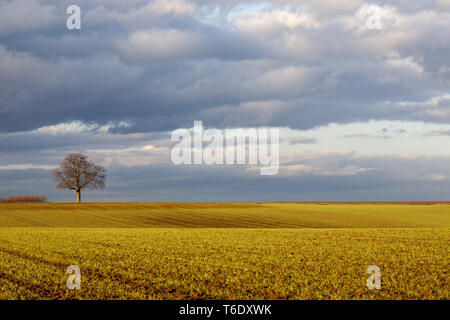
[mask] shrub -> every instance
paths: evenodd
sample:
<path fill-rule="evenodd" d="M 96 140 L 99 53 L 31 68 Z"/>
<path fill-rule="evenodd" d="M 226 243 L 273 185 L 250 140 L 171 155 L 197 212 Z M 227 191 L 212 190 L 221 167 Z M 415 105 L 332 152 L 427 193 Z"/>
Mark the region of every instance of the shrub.
<path fill-rule="evenodd" d="M 13 197 L 2 198 L 0 201 L 0 202 L 5 203 L 24 202 L 46 202 L 47 200 L 47 196 L 11 196 Z"/>

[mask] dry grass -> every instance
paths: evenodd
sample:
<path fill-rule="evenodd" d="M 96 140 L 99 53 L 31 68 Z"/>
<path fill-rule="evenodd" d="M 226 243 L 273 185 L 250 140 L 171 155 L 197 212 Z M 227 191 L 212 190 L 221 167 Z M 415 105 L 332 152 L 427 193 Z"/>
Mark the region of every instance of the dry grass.
<path fill-rule="evenodd" d="M 421 205 L 405 204 L 386 204 L 382 205 L 364 204 L 312 204 L 288 203 L 129 203 L 55 204 L 51 203 L 35 204 L 0 204 L 0 227 L 99 227 L 103 228 L 126 227 L 138 227 L 142 228 L 155 227 L 203 227 L 226 228 L 399 228 L 450 227 L 450 204 Z"/>

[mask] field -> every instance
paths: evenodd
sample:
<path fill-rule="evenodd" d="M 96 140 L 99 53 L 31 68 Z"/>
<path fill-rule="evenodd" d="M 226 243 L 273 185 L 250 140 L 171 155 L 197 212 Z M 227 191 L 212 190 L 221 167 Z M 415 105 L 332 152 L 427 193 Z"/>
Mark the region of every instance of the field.
<path fill-rule="evenodd" d="M 235 204 L 96 203 L 90 204 L 0 204 L 0 298 L 7 299 L 277 299 L 449 299 L 449 276 L 450 204 L 311 204 L 291 203 Z M 82 274 L 80 290 L 68 290 L 66 286 L 68 265 L 79 265 Z M 367 269 L 371 264 L 381 267 L 381 290 L 370 290 L 366 287 Z"/>

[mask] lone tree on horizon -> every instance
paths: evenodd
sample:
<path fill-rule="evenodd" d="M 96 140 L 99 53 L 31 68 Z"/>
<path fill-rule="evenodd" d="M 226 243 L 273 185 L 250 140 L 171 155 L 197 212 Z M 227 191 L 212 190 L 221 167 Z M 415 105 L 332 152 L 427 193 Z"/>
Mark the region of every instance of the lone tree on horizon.
<path fill-rule="evenodd" d="M 57 189 L 65 189 L 74 190 L 77 195 L 77 202 L 81 203 L 81 192 L 84 188 L 92 190 L 104 189 L 106 177 L 106 170 L 103 166 L 97 165 L 87 159 L 87 155 L 76 153 L 71 153 L 60 163 L 60 168 L 54 171 L 53 172 L 54 179 L 57 184 Z"/>

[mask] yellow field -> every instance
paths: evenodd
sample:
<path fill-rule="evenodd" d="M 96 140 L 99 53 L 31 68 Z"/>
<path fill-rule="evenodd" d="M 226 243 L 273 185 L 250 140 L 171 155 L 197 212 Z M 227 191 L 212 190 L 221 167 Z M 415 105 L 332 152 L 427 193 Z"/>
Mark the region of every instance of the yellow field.
<path fill-rule="evenodd" d="M 118 204 L 0 204 L 0 299 L 64 299 L 68 298 L 89 299 L 378 299 L 449 299 L 449 280 L 450 205 L 381 204 L 173 204 L 122 203 Z M 81 290 L 67 290 L 66 285 L 66 268 L 70 265 L 79 265 L 82 275 Z M 382 290 L 369 290 L 366 286 L 368 265 L 376 265 L 381 268 Z"/>
<path fill-rule="evenodd" d="M 415 204 L 347 204 L 255 203 L 119 203 L 47 204 L 0 204 L 0 227 L 35 227 L 126 228 L 132 227 L 137 228 L 197 227 L 232 228 L 407 228 L 450 227 L 450 204 L 419 205 Z"/>

